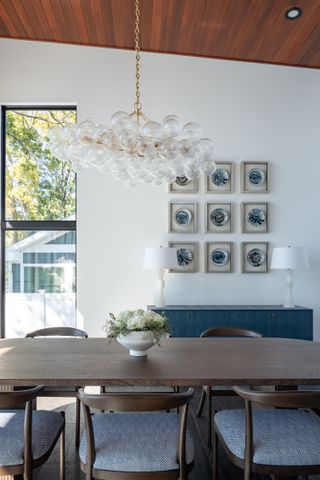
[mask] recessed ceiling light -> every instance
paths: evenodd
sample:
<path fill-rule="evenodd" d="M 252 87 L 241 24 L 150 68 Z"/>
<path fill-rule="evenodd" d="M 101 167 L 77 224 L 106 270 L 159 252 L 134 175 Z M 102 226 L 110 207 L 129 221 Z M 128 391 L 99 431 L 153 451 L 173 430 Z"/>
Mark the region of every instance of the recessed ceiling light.
<path fill-rule="evenodd" d="M 301 16 L 302 14 L 302 9 L 299 7 L 293 7 L 285 12 L 285 18 L 288 20 L 295 20 Z"/>

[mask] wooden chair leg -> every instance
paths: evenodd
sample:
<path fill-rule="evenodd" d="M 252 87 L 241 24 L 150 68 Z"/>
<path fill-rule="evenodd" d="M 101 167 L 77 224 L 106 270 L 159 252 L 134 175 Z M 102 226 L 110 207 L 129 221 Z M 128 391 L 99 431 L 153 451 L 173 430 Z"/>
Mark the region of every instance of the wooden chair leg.
<path fill-rule="evenodd" d="M 86 480 L 93 480 L 91 469 L 87 468 L 86 475 Z"/>
<path fill-rule="evenodd" d="M 64 427 L 60 437 L 60 480 L 65 480 L 65 427 Z"/>
<path fill-rule="evenodd" d="M 245 466 L 244 471 L 244 480 L 250 480 L 252 479 L 251 466 L 249 468 L 246 464 Z"/>
<path fill-rule="evenodd" d="M 219 444 L 218 437 L 214 427 L 213 434 L 213 464 L 212 468 L 213 474 L 213 480 L 219 480 L 219 461 L 218 454 Z"/>
<path fill-rule="evenodd" d="M 76 399 L 76 415 L 75 434 L 75 444 L 78 449 L 80 442 L 80 412 L 81 410 L 80 405 L 80 401 L 78 397 Z"/>
<path fill-rule="evenodd" d="M 200 399 L 196 415 L 198 416 L 196 417 L 200 417 L 202 413 L 206 397 L 206 392 L 203 387 L 202 390 L 201 397 Z"/>
<path fill-rule="evenodd" d="M 211 448 L 212 444 L 212 396 L 208 390 L 207 395 L 207 403 L 208 421 L 207 419 L 208 425 L 208 447 Z"/>

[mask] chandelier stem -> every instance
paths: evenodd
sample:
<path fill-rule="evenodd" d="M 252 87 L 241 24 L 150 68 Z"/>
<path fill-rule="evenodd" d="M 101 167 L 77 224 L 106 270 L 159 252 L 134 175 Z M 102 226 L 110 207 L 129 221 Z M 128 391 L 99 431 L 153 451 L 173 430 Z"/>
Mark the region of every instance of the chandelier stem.
<path fill-rule="evenodd" d="M 134 112 L 136 117 L 138 124 L 142 113 L 142 107 L 140 99 L 140 41 L 140 4 L 139 0 L 135 0 L 135 42 L 136 64 L 136 101 L 134 105 Z"/>

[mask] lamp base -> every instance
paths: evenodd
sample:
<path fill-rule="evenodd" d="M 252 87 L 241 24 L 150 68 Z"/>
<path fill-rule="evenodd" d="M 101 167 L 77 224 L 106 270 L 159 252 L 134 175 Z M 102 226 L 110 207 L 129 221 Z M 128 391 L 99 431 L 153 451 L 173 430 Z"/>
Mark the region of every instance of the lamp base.
<path fill-rule="evenodd" d="M 155 298 L 155 306 L 159 308 L 164 308 L 166 304 L 165 305 L 164 291 L 165 283 L 164 279 L 165 273 L 165 269 L 159 269 L 158 274 L 157 288 Z"/>
<path fill-rule="evenodd" d="M 286 308 L 294 308 L 295 306 L 293 298 L 293 271 L 292 269 L 288 269 L 286 277 L 286 294 L 284 304 L 283 306 Z"/>

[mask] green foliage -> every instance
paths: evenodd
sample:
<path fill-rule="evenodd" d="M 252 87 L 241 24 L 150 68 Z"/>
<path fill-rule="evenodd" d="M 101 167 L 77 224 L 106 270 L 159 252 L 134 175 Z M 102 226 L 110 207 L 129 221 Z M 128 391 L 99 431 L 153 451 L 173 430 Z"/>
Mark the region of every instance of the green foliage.
<path fill-rule="evenodd" d="M 51 154 L 48 142 L 48 130 L 55 125 L 64 125 L 68 123 L 74 123 L 76 119 L 75 111 L 56 110 L 52 111 L 11 110 L 7 111 L 6 126 L 6 218 L 12 220 L 57 220 L 64 219 L 75 213 L 75 175 L 71 169 L 70 163 L 61 161 Z"/>
<path fill-rule="evenodd" d="M 107 338 L 116 338 L 120 335 L 127 335 L 132 332 L 147 331 L 151 333 L 156 343 L 160 345 L 161 337 L 170 333 L 170 326 L 166 317 L 150 310 L 146 311 L 141 309 L 131 311 L 128 310 L 120 312 L 116 317 L 113 313 L 110 313 L 108 318 L 104 327 Z"/>

